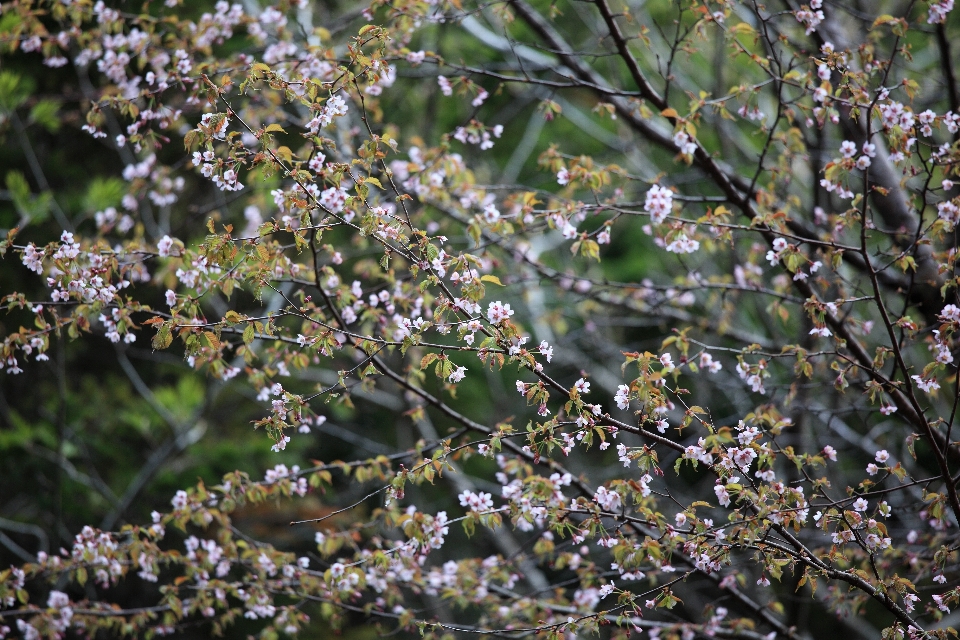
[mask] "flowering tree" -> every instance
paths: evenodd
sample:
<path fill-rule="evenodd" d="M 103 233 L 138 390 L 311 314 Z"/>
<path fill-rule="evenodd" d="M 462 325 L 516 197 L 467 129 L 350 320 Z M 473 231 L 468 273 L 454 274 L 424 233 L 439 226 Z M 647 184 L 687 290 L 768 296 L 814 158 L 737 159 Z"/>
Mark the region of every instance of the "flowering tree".
<path fill-rule="evenodd" d="M 960 445 L 952 434 L 960 394 L 953 354 L 960 323 L 956 270 L 960 101 L 951 43 L 958 33 L 952 0 L 831 4 L 718 0 L 467 3 L 459 0 L 377 0 L 363 6 L 284 0 L 280 4 L 15 0 L 0 4 L 0 108 L 5 146 L 3 381 L 4 498 L 0 537 L 9 569 L 0 572 L 0 637 L 238 633 L 274 636 L 376 622 L 385 631 L 436 637 L 496 635 L 800 638 L 839 632 L 892 639 L 955 635 L 949 614 L 960 602 Z M 287 531 L 256 528 L 272 512 L 293 523 Z M 205 469 L 191 451 L 219 461 Z M 222 472 L 226 459 L 248 471 Z"/>

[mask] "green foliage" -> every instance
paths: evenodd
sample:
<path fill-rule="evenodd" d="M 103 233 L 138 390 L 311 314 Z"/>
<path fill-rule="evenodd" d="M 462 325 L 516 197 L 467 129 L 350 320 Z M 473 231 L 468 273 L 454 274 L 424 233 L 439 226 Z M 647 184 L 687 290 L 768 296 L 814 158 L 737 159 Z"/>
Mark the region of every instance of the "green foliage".
<path fill-rule="evenodd" d="M 61 120 L 59 114 L 62 104 L 59 100 L 49 99 L 42 99 L 35 102 L 31 108 L 29 114 L 29 122 L 38 124 L 51 133 L 57 133 L 61 125 Z"/>
<path fill-rule="evenodd" d="M 89 184 L 83 199 L 83 208 L 88 211 L 101 211 L 109 207 L 118 207 L 122 197 L 126 192 L 126 186 L 120 178 L 96 176 Z"/>
<path fill-rule="evenodd" d="M 28 222 L 37 223 L 43 222 L 50 214 L 52 199 L 52 193 L 44 192 L 35 196 L 31 192 L 31 188 L 23 174 L 18 171 L 9 171 L 6 175 L 6 187 L 10 197 L 18 213 Z"/>
<path fill-rule="evenodd" d="M 0 108 L 9 113 L 23 105 L 34 91 L 35 87 L 34 83 L 30 78 L 26 78 L 12 71 L 5 70 L 0 72 Z"/>

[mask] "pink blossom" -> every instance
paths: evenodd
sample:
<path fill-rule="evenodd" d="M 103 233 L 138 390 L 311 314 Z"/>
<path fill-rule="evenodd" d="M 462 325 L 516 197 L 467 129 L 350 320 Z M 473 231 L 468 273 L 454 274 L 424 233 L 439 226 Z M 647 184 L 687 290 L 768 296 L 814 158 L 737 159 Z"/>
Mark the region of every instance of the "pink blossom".
<path fill-rule="evenodd" d="M 673 192 L 669 189 L 654 184 L 647 193 L 644 206 L 644 210 L 651 214 L 651 221 L 658 224 L 663 222 L 667 216 L 671 213 L 672 205 Z"/>
<path fill-rule="evenodd" d="M 157 243 L 158 254 L 162 257 L 166 257 L 170 256 L 174 245 L 174 240 L 170 236 L 166 235 Z"/>
<path fill-rule="evenodd" d="M 581 378 L 573 385 L 579 394 L 583 395 L 589 393 L 590 389 L 590 383 L 583 378 Z"/>
<path fill-rule="evenodd" d="M 490 302 L 487 311 L 487 315 L 488 321 L 492 324 L 499 324 L 507 320 L 514 315 L 514 311 L 511 308 L 509 303 L 504 304 L 500 301 Z"/>
<path fill-rule="evenodd" d="M 601 486 L 597 490 L 594 495 L 594 501 L 605 511 L 613 512 L 620 508 L 621 501 L 620 496 L 615 492 L 607 490 L 605 487 Z"/>
<path fill-rule="evenodd" d="M 920 389 L 928 393 L 939 389 L 940 385 L 935 379 L 931 378 L 927 379 L 919 375 L 912 375 L 911 377 Z"/>
<path fill-rule="evenodd" d="M 946 322 L 960 322 L 960 308 L 952 304 L 948 304 L 941 310 L 940 318 Z"/>
<path fill-rule="evenodd" d="M 679 131 L 674 134 L 673 139 L 674 143 L 679 149 L 681 154 L 689 156 L 695 153 L 697 149 L 697 145 L 695 141 L 691 139 L 688 133 L 684 131 Z"/>
<path fill-rule="evenodd" d="M 614 399 L 619 409 L 624 410 L 628 408 L 629 404 L 629 387 L 626 385 L 619 385 Z"/>

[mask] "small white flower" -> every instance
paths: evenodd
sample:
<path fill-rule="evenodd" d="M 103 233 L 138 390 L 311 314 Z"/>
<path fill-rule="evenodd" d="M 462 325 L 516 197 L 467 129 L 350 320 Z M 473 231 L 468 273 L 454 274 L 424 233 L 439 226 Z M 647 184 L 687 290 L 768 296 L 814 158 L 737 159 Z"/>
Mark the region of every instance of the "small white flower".
<path fill-rule="evenodd" d="M 581 378 L 575 383 L 574 387 L 580 395 L 588 394 L 590 390 L 590 383 L 583 378 Z"/>
<path fill-rule="evenodd" d="M 162 257 L 167 257 L 173 254 L 171 252 L 174 246 L 174 239 L 167 235 L 165 235 L 158 243 L 158 254 Z"/>

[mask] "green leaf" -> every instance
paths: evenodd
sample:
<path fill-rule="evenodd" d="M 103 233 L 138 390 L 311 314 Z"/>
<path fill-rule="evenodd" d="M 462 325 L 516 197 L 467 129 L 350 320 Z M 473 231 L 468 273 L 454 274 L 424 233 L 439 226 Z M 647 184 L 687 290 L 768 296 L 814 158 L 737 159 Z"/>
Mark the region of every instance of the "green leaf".
<path fill-rule="evenodd" d="M 432 363 L 437 360 L 438 356 L 436 353 L 430 353 L 426 355 L 421 359 L 420 370 L 424 370 Z"/>
<path fill-rule="evenodd" d="M 87 189 L 87 192 L 84 196 L 84 209 L 91 211 L 101 211 L 109 207 L 119 205 L 123 196 L 126 192 L 126 184 L 121 179 L 114 177 L 105 178 L 97 177 L 92 180 Z"/>
<path fill-rule="evenodd" d="M 26 179 L 22 173 L 18 171 L 8 171 L 6 178 L 6 185 L 12 199 L 19 208 L 18 202 L 29 200 L 31 196 L 31 191 Z"/>
<path fill-rule="evenodd" d="M 48 192 L 42 193 L 36 196 L 32 196 L 30 187 L 26 179 L 20 171 L 9 171 L 6 177 L 6 186 L 15 207 L 20 214 L 32 222 L 40 222 L 46 219 L 49 215 L 52 202 L 52 195 Z"/>
<path fill-rule="evenodd" d="M 216 335 L 211 331 L 204 331 L 202 335 L 206 340 L 210 347 L 215 350 L 219 350 L 220 346 L 220 342 Z"/>
<path fill-rule="evenodd" d="M 50 99 L 40 99 L 32 108 L 29 115 L 29 120 L 33 123 L 39 124 L 52 133 L 56 133 L 60 129 L 61 121 L 57 114 L 61 106 L 61 102 Z"/>
<path fill-rule="evenodd" d="M 17 74 L 9 71 L 0 72 L 0 109 L 10 112 L 22 105 L 33 91 L 34 87 L 33 81 L 28 78 L 24 78 Z"/>
<path fill-rule="evenodd" d="M 876 18 L 871 27 L 871 30 L 875 28 L 880 25 L 897 23 L 898 19 L 893 16 L 889 14 L 882 14 Z"/>
<path fill-rule="evenodd" d="M 165 349 L 171 345 L 173 338 L 169 325 L 165 323 L 158 328 L 157 333 L 154 337 L 152 343 L 152 347 L 156 350 L 161 350 Z"/>
<path fill-rule="evenodd" d="M 186 151 L 191 151 L 196 147 L 200 140 L 200 132 L 195 129 L 191 129 L 184 137 L 184 146 Z"/>

